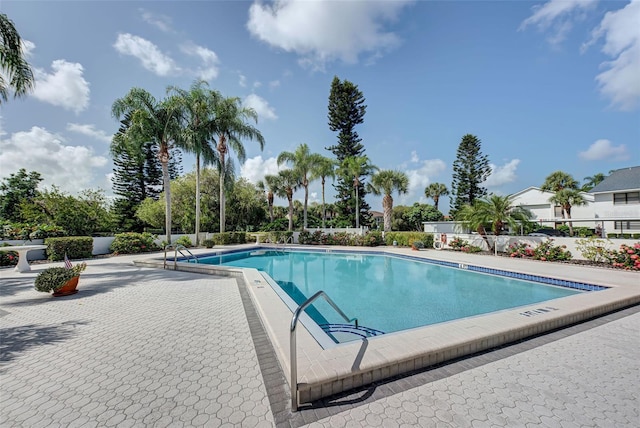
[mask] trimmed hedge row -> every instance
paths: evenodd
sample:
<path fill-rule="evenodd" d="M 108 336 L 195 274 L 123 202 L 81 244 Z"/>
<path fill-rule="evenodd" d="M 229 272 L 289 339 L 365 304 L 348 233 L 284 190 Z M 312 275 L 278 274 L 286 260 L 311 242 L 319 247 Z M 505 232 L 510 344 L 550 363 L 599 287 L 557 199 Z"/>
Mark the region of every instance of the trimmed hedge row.
<path fill-rule="evenodd" d="M 59 261 L 64 260 L 65 253 L 69 259 L 76 259 L 91 258 L 93 250 L 93 238 L 86 236 L 84 237 L 64 237 L 46 238 L 44 244 L 48 246 L 46 251 L 48 260 L 55 261 Z"/>

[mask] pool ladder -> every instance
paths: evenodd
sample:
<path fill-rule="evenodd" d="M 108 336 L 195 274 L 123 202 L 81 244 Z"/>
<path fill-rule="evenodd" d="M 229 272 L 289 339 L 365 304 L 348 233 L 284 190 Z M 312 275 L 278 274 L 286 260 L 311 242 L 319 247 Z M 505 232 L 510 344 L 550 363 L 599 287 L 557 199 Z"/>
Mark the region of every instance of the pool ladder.
<path fill-rule="evenodd" d="M 174 271 L 177 267 L 177 257 L 178 251 L 183 257 L 187 257 L 187 260 L 193 259 L 195 263 L 199 263 L 197 257 L 187 249 L 184 245 L 180 244 L 174 245 L 176 244 L 167 244 L 164 248 L 164 263 L 163 268 L 166 269 L 167 267 L 167 250 L 173 248 L 174 250 Z M 187 254 L 188 252 L 188 256 L 183 252 L 184 250 Z"/>
<path fill-rule="evenodd" d="M 298 403 L 297 363 L 296 330 L 298 320 L 302 312 L 316 300 L 320 297 L 322 297 L 341 315 L 346 322 L 350 323 L 354 322 L 356 330 L 358 327 L 358 319 L 354 318 L 350 319 L 335 303 L 323 290 L 319 291 L 309 298 L 296 309 L 292 317 L 290 328 L 290 376 L 291 398 L 291 405 L 292 411 L 297 411 Z"/>

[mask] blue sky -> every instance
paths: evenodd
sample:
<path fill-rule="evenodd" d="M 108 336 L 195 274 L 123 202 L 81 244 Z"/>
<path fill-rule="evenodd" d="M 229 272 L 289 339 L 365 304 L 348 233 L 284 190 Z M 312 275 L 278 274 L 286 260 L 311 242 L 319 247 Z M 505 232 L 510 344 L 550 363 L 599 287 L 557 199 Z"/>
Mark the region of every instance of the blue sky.
<path fill-rule="evenodd" d="M 305 142 L 314 151 L 328 156 L 337 136 L 327 127 L 327 101 L 333 75 L 355 82 L 363 92 L 368 106 L 364 122 L 357 130 L 373 163 L 382 169 L 403 169 L 410 177 L 410 194 L 394 197 L 396 205 L 424 201 L 424 188 L 433 181 L 451 185 L 453 164 L 462 135 L 469 133 L 478 136 L 494 170 L 486 185 L 491 192 L 507 194 L 541 184 L 549 173 L 562 169 L 579 180 L 597 173 L 640 164 L 640 0 L 630 1 L 328 1 L 56 1 L 0 1 L 0 10 L 16 23 L 36 75 L 36 90 L 27 98 L 8 101 L 0 109 L 0 178 L 23 168 L 41 172 L 46 187 L 55 184 L 72 194 L 84 188 L 101 188 L 111 194 L 109 142 L 119 123 L 110 115 L 111 103 L 137 85 L 162 98 L 168 84 L 186 88 L 200 76 L 225 95 L 239 97 L 259 112 L 258 126 L 267 141 L 262 153 L 255 142 L 246 141 L 247 162 L 235 170 L 253 182 L 278 169 L 274 157 Z M 381 210 L 381 198 L 367 196 L 372 209 Z M 183 156 L 184 172 L 193 170 L 193 157 Z M 312 184 L 312 201 L 320 198 L 320 183 Z M 439 207 L 446 212 L 450 201 L 444 199 Z"/>

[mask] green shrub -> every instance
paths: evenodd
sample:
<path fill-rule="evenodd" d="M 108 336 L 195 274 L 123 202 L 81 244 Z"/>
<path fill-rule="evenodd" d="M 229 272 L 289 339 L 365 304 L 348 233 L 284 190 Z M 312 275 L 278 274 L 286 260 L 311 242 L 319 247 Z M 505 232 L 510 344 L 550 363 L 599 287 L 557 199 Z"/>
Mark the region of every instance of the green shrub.
<path fill-rule="evenodd" d="M 640 233 L 634 233 L 633 235 L 632 233 L 632 238 L 635 239 L 640 239 Z"/>
<path fill-rule="evenodd" d="M 43 242 L 48 246 L 47 251 L 48 260 L 55 261 L 60 261 L 64 259 L 65 253 L 69 259 L 89 258 L 92 256 L 93 246 L 93 239 L 90 237 L 60 237 L 56 238 L 48 238 Z"/>
<path fill-rule="evenodd" d="M 213 248 L 213 247 L 215 244 L 214 240 L 212 239 L 204 239 L 203 241 L 203 245 L 207 248 Z"/>
<path fill-rule="evenodd" d="M 178 245 L 182 245 L 187 248 L 189 248 L 193 246 L 193 245 L 189 237 L 187 236 L 182 236 L 175 241 L 174 240 L 174 244 Z"/>
<path fill-rule="evenodd" d="M 226 232 L 222 233 L 213 233 L 212 239 L 215 245 L 243 244 L 247 242 L 247 234 L 244 232 Z"/>
<path fill-rule="evenodd" d="M 75 272 L 71 269 L 67 269 L 63 267 L 51 267 L 39 273 L 35 280 L 35 288 L 37 291 L 44 292 L 56 291 L 64 285 L 69 280 L 75 276 L 77 276 Z"/>
<path fill-rule="evenodd" d="M 546 261 L 563 261 L 572 259 L 572 255 L 570 251 L 566 250 L 566 245 L 559 246 L 553 245 L 553 239 L 549 239 L 541 242 L 534 250 L 533 258 L 537 260 Z"/>
<path fill-rule="evenodd" d="M 506 252 L 510 257 L 515 258 L 533 258 L 534 249 L 528 244 L 523 242 L 514 242 L 507 248 Z"/>
<path fill-rule="evenodd" d="M 23 223 L 7 223 L 2 224 L 0 231 L 0 239 L 9 240 L 23 240 L 44 239 L 50 237 L 58 237 L 65 236 L 66 234 L 65 230 L 59 226 L 46 224 L 37 224 L 35 225 Z"/>
<path fill-rule="evenodd" d="M 602 262 L 609 261 L 609 251 L 607 247 L 611 242 L 609 239 L 605 240 L 592 236 L 586 239 L 580 239 L 576 240 L 576 246 L 584 258 L 590 261 L 597 262 Z"/>
<path fill-rule="evenodd" d="M 612 239 L 618 238 L 618 234 L 616 233 L 607 233 L 607 238 Z"/>
<path fill-rule="evenodd" d="M 110 247 L 110 251 L 115 254 L 134 254 L 155 251 L 160 248 L 154 243 L 154 236 L 149 233 L 126 232 L 124 233 L 116 234 L 115 238 Z"/>
<path fill-rule="evenodd" d="M 640 270 L 640 241 L 631 246 L 623 244 L 620 246 L 619 250 L 610 252 L 609 257 L 611 262 L 614 267 L 621 268 L 628 270 Z"/>
<path fill-rule="evenodd" d="M 481 252 L 483 248 L 477 247 L 479 246 L 472 245 L 467 241 L 458 237 L 453 238 L 448 244 L 453 250 L 458 251 L 469 253 L 474 253 Z"/>
<path fill-rule="evenodd" d="M 595 234 L 594 230 L 587 227 L 575 227 L 574 230 L 574 236 L 576 236 L 584 238 L 594 236 Z"/>
<path fill-rule="evenodd" d="M 403 246 L 410 247 L 414 241 L 420 241 L 424 243 L 426 247 L 433 246 L 433 234 L 426 233 L 422 232 L 385 232 L 385 241 L 386 245 L 392 245 L 395 240 L 399 246 Z"/>
<path fill-rule="evenodd" d="M 14 251 L 0 251 L 0 266 L 15 266 L 18 261 L 18 253 Z M 4 247 L 11 246 L 11 244 L 3 243 L 0 247 Z"/>

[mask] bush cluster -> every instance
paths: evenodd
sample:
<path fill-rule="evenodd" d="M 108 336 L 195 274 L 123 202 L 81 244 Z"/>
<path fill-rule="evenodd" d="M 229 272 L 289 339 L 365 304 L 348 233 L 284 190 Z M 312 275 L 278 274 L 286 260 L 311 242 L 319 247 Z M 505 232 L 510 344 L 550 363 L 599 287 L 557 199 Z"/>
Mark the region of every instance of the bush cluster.
<path fill-rule="evenodd" d="M 621 268 L 628 270 L 640 270 L 640 241 L 632 245 L 621 244 L 618 251 L 613 250 L 609 254 L 609 259 L 614 267 Z"/>
<path fill-rule="evenodd" d="M 0 251 L 0 266 L 15 266 L 18 261 L 18 253 L 14 251 Z M 8 246 L 12 246 L 7 243 L 3 243 L 0 248 Z"/>
<path fill-rule="evenodd" d="M 526 243 L 521 242 L 513 243 L 507 248 L 506 252 L 510 257 L 519 258 L 529 258 L 544 261 L 562 261 L 571 260 L 572 256 L 571 252 L 567 250 L 565 245 L 557 246 L 553 244 L 553 239 L 549 239 L 541 242 L 534 248 Z"/>
<path fill-rule="evenodd" d="M 86 236 L 81 236 L 79 237 L 67 237 L 47 238 L 44 242 L 48 247 L 46 251 L 48 259 L 52 261 L 60 261 L 64 259 L 65 253 L 69 259 L 74 259 L 91 258 L 93 250 L 93 238 Z"/>
<path fill-rule="evenodd" d="M 126 232 L 126 233 L 115 234 L 115 238 L 110 247 L 110 251 L 115 254 L 134 254 L 155 251 L 159 250 L 159 248 L 154 242 L 154 236 L 149 233 Z"/>
<path fill-rule="evenodd" d="M 298 238 L 298 243 L 305 245 L 332 245 L 355 246 L 370 246 L 370 247 L 382 245 L 384 243 L 381 232 L 375 231 L 370 232 L 364 235 L 350 234 L 346 232 L 337 232 L 333 234 L 329 234 L 318 231 L 311 232 L 307 231 L 302 231 Z"/>
<path fill-rule="evenodd" d="M 243 244 L 247 242 L 247 234 L 244 232 L 226 232 L 222 233 L 214 233 L 211 239 L 215 245 Z"/>
<path fill-rule="evenodd" d="M 33 225 L 24 223 L 4 223 L 0 229 L 0 239 L 5 240 L 23 240 L 44 239 L 50 237 L 60 237 L 66 235 L 66 231 L 62 228 L 56 225 L 40 224 Z"/>
<path fill-rule="evenodd" d="M 467 241 L 458 237 L 453 238 L 448 244 L 452 249 L 456 251 L 460 251 L 470 253 L 474 253 L 481 252 L 483 248 L 477 247 L 479 246 L 472 245 Z"/>
<path fill-rule="evenodd" d="M 600 239 L 594 236 L 588 238 L 576 240 L 576 246 L 577 248 L 585 259 L 594 262 L 610 262 L 610 252 L 607 247 L 611 242 L 610 240 Z"/>
<path fill-rule="evenodd" d="M 189 248 L 193 246 L 193 244 L 188 236 L 180 236 L 175 242 L 174 240 L 174 244 L 178 245 L 182 245 L 187 248 Z"/>
<path fill-rule="evenodd" d="M 429 233 L 419 232 L 385 232 L 385 241 L 386 245 L 393 245 L 394 240 L 400 246 L 404 246 L 411 247 L 415 241 L 419 241 L 423 243 L 424 247 L 429 248 L 433 248 L 433 234 Z"/>

